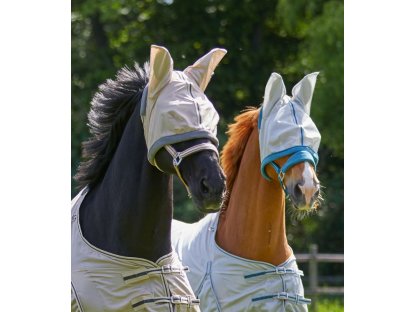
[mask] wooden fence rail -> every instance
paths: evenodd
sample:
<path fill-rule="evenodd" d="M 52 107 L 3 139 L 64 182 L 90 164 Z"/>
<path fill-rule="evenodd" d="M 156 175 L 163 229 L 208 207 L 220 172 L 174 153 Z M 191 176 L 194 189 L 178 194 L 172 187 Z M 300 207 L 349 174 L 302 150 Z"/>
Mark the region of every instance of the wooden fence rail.
<path fill-rule="evenodd" d="M 343 287 L 319 287 L 318 263 L 344 263 L 344 254 L 318 254 L 318 247 L 315 243 L 309 246 L 309 254 L 296 254 L 297 262 L 309 262 L 309 288 L 305 292 L 309 294 L 312 298 L 312 306 L 315 308 L 316 297 L 321 294 L 339 295 L 343 295 L 344 291 Z"/>

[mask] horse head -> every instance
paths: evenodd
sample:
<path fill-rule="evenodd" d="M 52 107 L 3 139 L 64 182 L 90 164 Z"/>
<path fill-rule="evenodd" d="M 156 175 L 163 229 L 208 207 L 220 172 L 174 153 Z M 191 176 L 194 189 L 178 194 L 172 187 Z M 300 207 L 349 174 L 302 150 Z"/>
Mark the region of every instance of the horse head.
<path fill-rule="evenodd" d="M 152 45 L 151 49 L 150 62 L 150 80 L 142 97 L 141 110 L 141 115 L 148 152 L 148 158 L 149 162 L 163 172 L 177 175 L 184 185 L 200 211 L 208 213 L 218 211 L 225 193 L 225 177 L 219 164 L 217 132 L 218 114 L 213 105 L 204 93 L 216 67 L 227 51 L 223 49 L 214 49 L 183 71 L 173 70 L 173 61 L 167 48 Z"/>
<path fill-rule="evenodd" d="M 321 136 L 316 126 L 310 117 L 311 102 L 318 73 L 313 73 L 305 76 L 292 90 L 292 97 L 286 96 L 286 89 L 282 77 L 276 73 L 272 73 L 266 86 L 264 100 L 259 119 L 259 130 L 261 162 L 261 172 L 266 179 L 278 181 L 293 204 L 291 211 L 296 218 L 300 219 L 318 208 L 320 198 L 320 183 L 317 177 L 316 168 L 319 159 L 317 153 Z"/>

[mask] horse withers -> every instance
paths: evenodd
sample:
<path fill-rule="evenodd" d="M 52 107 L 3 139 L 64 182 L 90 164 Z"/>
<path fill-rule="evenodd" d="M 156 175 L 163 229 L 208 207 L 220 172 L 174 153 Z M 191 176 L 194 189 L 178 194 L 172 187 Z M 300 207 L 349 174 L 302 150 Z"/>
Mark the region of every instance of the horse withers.
<path fill-rule="evenodd" d="M 182 266 L 171 246 L 171 224 L 173 212 L 172 174 L 177 174 L 194 200 L 198 209 L 205 212 L 216 212 L 221 203 L 225 187 L 225 179 L 218 159 L 216 129 L 219 117 L 214 107 L 204 93 L 215 68 L 226 53 L 224 49 L 214 49 L 183 71 L 173 71 L 173 61 L 167 49 L 159 46 L 151 46 L 150 63 L 141 68 L 136 64 L 132 70 L 126 67 L 118 72 L 115 80 L 108 80 L 100 86 L 92 101 L 91 109 L 88 116 L 91 138 L 83 143 L 83 160 L 75 178 L 82 190 L 72 202 L 72 263 L 71 278 L 73 311 L 130 311 L 134 310 L 159 311 L 199 311 L 199 300 L 195 298 L 185 274 L 187 268 Z"/>
<path fill-rule="evenodd" d="M 320 198 L 320 184 L 315 172 L 318 159 L 317 152 L 320 140 L 319 132 L 309 115 L 312 97 L 317 74 L 311 74 L 302 79 L 292 90 L 292 97 L 287 96 L 284 84 L 280 75 L 273 73 L 266 85 L 263 106 L 259 109 L 251 109 L 237 116 L 235 124 L 229 126 L 229 138 L 222 152 L 221 161 L 227 180 L 227 189 L 229 193 L 220 212 L 208 215 L 195 224 L 188 224 L 174 220 L 172 228 L 172 240 L 181 261 L 191 269 L 187 274 L 192 287 L 196 295 L 201 301 L 201 310 L 206 311 L 307 311 L 307 304 L 311 301 L 305 297 L 301 279 L 303 272 L 298 269 L 293 252 L 287 241 L 285 219 L 285 194 L 292 203 L 290 210 L 294 218 L 301 219 L 317 209 Z"/>

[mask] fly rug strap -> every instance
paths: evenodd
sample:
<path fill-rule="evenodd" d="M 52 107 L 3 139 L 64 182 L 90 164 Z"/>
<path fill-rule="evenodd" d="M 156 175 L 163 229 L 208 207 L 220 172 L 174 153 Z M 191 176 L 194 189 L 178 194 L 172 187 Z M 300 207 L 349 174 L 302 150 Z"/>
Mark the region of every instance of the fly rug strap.
<path fill-rule="evenodd" d="M 135 311 L 146 311 L 150 310 L 153 311 L 154 305 L 162 304 L 181 305 L 185 305 L 189 308 L 193 306 L 197 306 L 200 304 L 200 300 L 192 297 L 188 295 L 184 296 L 174 294 L 168 297 L 159 296 L 161 297 L 156 297 L 148 295 L 143 295 L 131 301 L 132 306 Z M 181 267 L 168 265 L 164 265 L 159 268 L 143 269 L 139 269 L 135 271 L 122 274 L 124 282 L 127 284 L 131 284 L 145 281 L 153 276 L 159 275 L 169 275 L 176 274 L 183 275 L 184 273 L 189 271 L 189 267 L 185 266 Z"/>
<path fill-rule="evenodd" d="M 132 305 L 134 310 L 137 311 L 142 311 L 140 310 L 149 311 L 150 306 L 148 305 L 150 304 L 159 304 L 166 303 L 174 305 L 185 305 L 190 308 L 191 307 L 195 305 L 199 305 L 200 301 L 199 299 L 194 299 L 189 296 L 185 296 L 173 295 L 170 297 L 161 297 L 157 298 L 147 297 L 149 298 L 144 297 L 135 301 L 132 301 Z"/>
<path fill-rule="evenodd" d="M 142 281 L 148 279 L 153 275 L 160 274 L 180 274 L 183 272 L 188 272 L 190 268 L 186 266 L 181 268 L 182 267 L 176 267 L 169 265 L 163 265 L 163 266 L 159 268 L 145 269 L 138 269 L 137 271 L 125 273 L 122 274 L 124 280 L 126 284 L 130 284 L 130 283 Z"/>
<path fill-rule="evenodd" d="M 255 302 L 268 299 L 283 300 L 291 301 L 297 304 L 311 304 L 311 299 L 306 298 L 302 295 L 290 293 L 284 291 L 282 292 L 278 292 L 273 294 L 257 296 L 252 298 L 252 302 Z M 275 270 L 269 270 L 261 271 L 245 275 L 244 278 L 247 279 L 259 276 L 262 276 L 272 274 L 283 275 L 288 274 L 292 274 L 300 276 L 304 276 L 303 270 L 288 268 L 281 266 L 276 266 Z"/>

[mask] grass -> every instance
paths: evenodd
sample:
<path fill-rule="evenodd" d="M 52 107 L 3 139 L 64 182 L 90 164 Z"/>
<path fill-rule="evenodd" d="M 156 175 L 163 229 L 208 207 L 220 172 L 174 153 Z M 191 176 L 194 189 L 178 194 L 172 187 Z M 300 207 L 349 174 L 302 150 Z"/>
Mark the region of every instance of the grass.
<path fill-rule="evenodd" d="M 310 312 L 342 312 L 344 311 L 344 307 L 343 298 L 330 298 L 320 297 L 316 299 L 316 309 L 313 309 L 309 304 L 309 308 L 308 306 Z"/>

